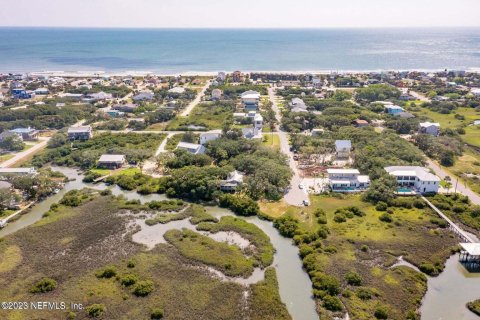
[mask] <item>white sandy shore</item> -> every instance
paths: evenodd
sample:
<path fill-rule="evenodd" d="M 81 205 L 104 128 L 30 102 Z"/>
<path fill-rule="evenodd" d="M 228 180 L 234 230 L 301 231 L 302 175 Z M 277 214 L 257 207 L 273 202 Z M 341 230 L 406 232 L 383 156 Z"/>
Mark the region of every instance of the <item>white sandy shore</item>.
<path fill-rule="evenodd" d="M 214 76 L 218 74 L 218 72 L 210 71 L 190 71 L 179 73 L 165 73 L 140 70 L 128 70 L 126 71 L 114 71 L 110 72 L 106 71 L 45 71 L 31 72 L 28 74 L 39 76 L 39 75 L 55 77 L 55 76 L 64 77 L 99 77 L 110 76 L 114 77 L 131 76 L 180 76 L 178 75 L 187 76 Z M 270 71 L 252 70 L 242 70 L 243 73 L 256 73 L 277 74 L 281 73 L 286 74 L 304 74 L 308 73 L 315 74 L 322 74 L 341 73 L 339 74 L 356 73 L 387 72 L 391 71 L 398 72 L 407 71 L 430 72 L 437 72 L 445 70 L 443 69 L 388 69 L 366 70 L 335 70 L 296 70 L 292 71 L 286 70 Z M 480 68 L 469 68 L 464 71 L 470 72 L 480 73 Z M 228 71 L 220 70 L 231 74 L 234 70 Z"/>

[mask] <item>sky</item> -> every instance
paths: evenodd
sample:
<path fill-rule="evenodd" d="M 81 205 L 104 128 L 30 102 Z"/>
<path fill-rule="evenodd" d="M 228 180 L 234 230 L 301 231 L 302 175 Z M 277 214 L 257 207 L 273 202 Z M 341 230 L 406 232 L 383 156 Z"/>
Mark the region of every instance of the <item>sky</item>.
<path fill-rule="evenodd" d="M 96 27 L 151 28 L 331 28 L 354 27 L 427 27 L 480 26 L 480 0 L 12 0 L 0 0 L 0 26 Z"/>

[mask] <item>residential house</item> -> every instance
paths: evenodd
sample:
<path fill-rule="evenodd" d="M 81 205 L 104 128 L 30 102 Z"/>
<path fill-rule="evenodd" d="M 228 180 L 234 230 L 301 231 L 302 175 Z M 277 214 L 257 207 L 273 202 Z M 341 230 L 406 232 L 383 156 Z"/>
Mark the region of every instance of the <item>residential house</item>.
<path fill-rule="evenodd" d="M 150 101 L 154 99 L 154 95 L 152 92 L 148 91 L 143 91 L 145 92 L 140 92 L 140 93 L 132 97 L 132 98 L 135 102 L 146 101 Z"/>
<path fill-rule="evenodd" d="M 478 97 L 476 98 L 480 97 L 480 88 L 471 88 L 470 92 L 476 97 Z"/>
<path fill-rule="evenodd" d="M 10 131 L 17 134 L 17 135 L 21 136 L 24 141 L 31 141 L 36 140 L 38 139 L 39 131 L 30 127 L 26 128 L 18 128 L 11 130 Z"/>
<path fill-rule="evenodd" d="M 408 194 L 412 192 L 412 191 L 422 193 L 437 193 L 439 188 L 440 178 L 433 174 L 429 172 L 427 168 L 416 166 L 392 166 L 384 168 L 388 173 L 396 178 L 399 187 L 397 191 L 400 194 Z"/>
<path fill-rule="evenodd" d="M 416 118 L 414 117 L 416 116 L 408 112 L 401 112 L 395 115 L 399 117 L 400 118 L 408 119 L 412 118 Z"/>
<path fill-rule="evenodd" d="M 224 72 L 219 72 L 217 76 L 217 80 L 224 82 L 226 79 L 226 73 Z"/>
<path fill-rule="evenodd" d="M 99 93 L 95 93 L 87 94 L 85 99 L 82 100 L 92 102 L 100 101 L 109 100 L 113 99 L 113 95 L 109 93 L 101 92 L 97 92 Z"/>
<path fill-rule="evenodd" d="M 220 190 L 224 191 L 225 192 L 234 192 L 243 184 L 244 174 L 236 170 L 230 172 L 226 180 L 222 181 L 220 184 Z"/>
<path fill-rule="evenodd" d="M 12 89 L 11 91 L 13 98 L 18 99 L 28 99 L 32 98 L 32 93 L 28 92 L 24 89 L 20 88 L 15 88 L 17 89 Z"/>
<path fill-rule="evenodd" d="M 222 130 L 218 129 L 219 130 L 213 130 L 201 133 L 200 136 L 200 143 L 201 145 L 205 145 L 207 142 L 215 140 L 221 137 L 222 135 Z"/>
<path fill-rule="evenodd" d="M 0 168 L 0 176 L 4 177 L 15 176 L 20 176 L 35 175 L 38 173 L 35 168 L 31 167 L 23 168 L 24 167 L 20 168 Z"/>
<path fill-rule="evenodd" d="M 68 133 L 68 138 L 71 140 L 87 140 L 93 137 L 93 131 L 91 126 L 78 126 L 76 127 L 72 127 L 68 128 L 67 135 Z"/>
<path fill-rule="evenodd" d="M 19 137 L 23 142 L 23 140 L 22 136 L 14 132 L 6 130 L 1 133 L 0 134 L 0 141 L 2 141 L 7 138 L 10 137 Z"/>
<path fill-rule="evenodd" d="M 249 90 L 241 94 L 241 98 L 242 104 L 246 112 L 247 111 L 257 111 L 259 106 L 260 97 L 260 93 L 256 92 L 258 91 Z"/>
<path fill-rule="evenodd" d="M 117 110 L 110 110 L 106 112 L 110 117 L 115 118 L 121 117 L 124 116 L 125 113 Z"/>
<path fill-rule="evenodd" d="M 355 127 L 361 128 L 359 127 L 364 127 L 369 125 L 368 121 L 360 119 L 357 119 L 355 120 L 351 123 L 355 125 Z"/>
<path fill-rule="evenodd" d="M 385 111 L 389 114 L 394 115 L 398 115 L 400 113 L 406 111 L 403 108 L 397 105 L 386 105 L 385 107 Z"/>
<path fill-rule="evenodd" d="M 114 110 L 130 113 L 133 113 L 138 107 L 138 105 L 134 104 L 128 103 L 126 104 L 116 105 L 111 108 Z"/>
<path fill-rule="evenodd" d="M 288 106 L 290 107 L 291 111 L 292 112 L 296 113 L 301 112 L 308 112 L 308 108 L 304 101 L 302 99 L 298 98 L 293 98 L 289 104 Z"/>
<path fill-rule="evenodd" d="M 169 93 L 181 94 L 185 92 L 185 88 L 183 87 L 178 86 L 174 87 L 168 90 Z"/>
<path fill-rule="evenodd" d="M 244 138 L 249 139 L 262 139 L 263 137 L 262 131 L 263 129 L 263 118 L 260 114 L 256 114 L 253 120 L 253 127 L 249 128 L 242 128 L 242 134 Z"/>
<path fill-rule="evenodd" d="M 335 141 L 336 157 L 339 158 L 349 158 L 351 153 L 352 145 L 350 140 L 337 140 Z"/>
<path fill-rule="evenodd" d="M 321 128 L 315 128 L 311 130 L 311 135 L 314 136 L 320 136 L 324 134 L 325 130 Z"/>
<path fill-rule="evenodd" d="M 98 166 L 102 168 L 111 169 L 117 169 L 123 167 L 126 163 L 126 159 L 125 155 L 105 154 L 103 156 L 102 154 L 98 161 Z"/>
<path fill-rule="evenodd" d="M 218 100 L 220 100 L 222 97 L 222 90 L 221 90 L 217 88 L 215 89 L 213 89 L 211 95 L 211 99 L 215 101 Z"/>
<path fill-rule="evenodd" d="M 359 170 L 355 169 L 327 169 L 329 185 L 332 191 L 337 192 L 357 192 L 362 191 L 368 188 L 370 183 L 370 178 L 366 175 L 360 175 Z"/>
<path fill-rule="evenodd" d="M 424 122 L 423 123 L 419 123 L 419 128 L 418 132 L 420 133 L 433 135 L 434 136 L 438 136 L 440 132 L 440 123 Z"/>
<path fill-rule="evenodd" d="M 232 78 L 233 82 L 237 82 L 236 83 L 244 81 L 243 80 L 243 75 L 240 71 L 236 71 L 232 73 Z"/>
<path fill-rule="evenodd" d="M 60 97 L 65 98 L 70 100 L 79 101 L 83 98 L 83 94 L 71 93 L 63 93 L 65 94 L 61 94 Z"/>
<path fill-rule="evenodd" d="M 179 142 L 176 148 L 177 149 L 182 149 L 188 151 L 189 153 L 196 154 L 204 154 L 206 151 L 205 147 L 203 145 L 199 144 L 190 143 L 186 142 Z"/>
<path fill-rule="evenodd" d="M 404 101 L 416 100 L 415 99 L 415 98 L 407 93 L 405 92 L 403 92 L 399 97 L 398 99 Z"/>
<path fill-rule="evenodd" d="M 34 91 L 35 95 L 47 95 L 49 94 L 49 90 L 46 88 L 39 88 L 35 90 Z"/>

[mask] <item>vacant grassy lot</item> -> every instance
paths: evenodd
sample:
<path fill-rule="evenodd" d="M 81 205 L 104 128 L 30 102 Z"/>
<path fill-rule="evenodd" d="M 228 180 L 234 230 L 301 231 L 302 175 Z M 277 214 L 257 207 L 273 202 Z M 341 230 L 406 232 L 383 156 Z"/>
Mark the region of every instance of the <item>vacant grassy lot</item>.
<path fill-rule="evenodd" d="M 216 129 L 222 129 L 225 123 L 233 123 L 233 113 L 235 109 L 234 103 L 226 102 L 214 102 L 216 103 L 205 102 L 197 105 L 188 117 L 178 117 L 171 121 L 167 127 L 167 130 L 187 130 L 189 125 L 202 126 L 209 130 Z"/>
<path fill-rule="evenodd" d="M 124 200 L 120 201 L 113 197 L 88 194 L 81 199 L 83 203 L 76 207 L 55 206 L 48 215 L 37 223 L 0 240 L 0 301 L 60 301 L 80 303 L 86 306 L 97 304 L 103 305 L 105 310 L 100 319 L 149 319 L 153 309 L 164 309 L 164 319 L 244 319 L 257 314 L 265 315 L 264 319 L 279 319 L 276 314 L 286 314 L 286 309 L 279 299 L 276 285 L 270 285 L 264 289 L 263 294 L 251 294 L 258 291 L 257 287 L 246 288 L 232 282 L 222 282 L 196 267 L 203 265 L 184 257 L 173 247 L 162 244 L 149 251 L 142 246 L 131 242 L 126 234 L 126 216 L 115 214 L 122 207 L 128 207 Z M 66 319 L 70 310 L 50 311 L 46 310 L 40 311 L 23 310 L 15 311 L 0 310 L 0 319 Z M 52 278 L 57 284 L 53 290 L 45 293 L 30 293 L 31 287 L 43 278 Z M 134 294 L 142 283 L 153 290 L 143 297 Z M 77 319 L 89 319 L 85 311 L 75 311 Z M 244 291 L 249 291 L 249 301 L 245 302 Z M 100 272 L 107 276 L 106 270 L 110 270 L 112 277 L 100 276 Z"/>
<path fill-rule="evenodd" d="M 415 313 L 426 290 L 426 277 L 406 266 L 390 268 L 399 256 L 421 268 L 431 267 L 434 274 L 442 270 L 444 262 L 458 242 L 448 230 L 439 228 L 436 224 L 438 217 L 428 208 L 389 207 L 389 212 L 376 210 L 374 206 L 361 200 L 359 195 L 336 196 L 311 196 L 311 206 L 303 208 L 286 207 L 284 203 L 262 203 L 262 211 L 276 218 L 282 210 L 299 222 L 294 241 L 299 247 L 304 264 L 312 279 L 319 313 L 326 319 L 343 314 L 337 310 L 348 310 L 351 319 L 374 319 L 374 313 L 379 309 L 387 309 L 388 319 L 418 319 Z M 336 210 L 352 206 L 358 207 L 363 214 L 359 216 L 354 215 L 343 222 L 336 222 Z M 384 222 L 379 219 L 385 214 L 389 216 L 391 222 Z M 348 282 L 347 275 L 355 274 L 355 282 Z M 324 211 L 319 213 L 318 208 Z"/>
<path fill-rule="evenodd" d="M 265 134 L 263 137 L 262 144 L 273 148 L 278 149 L 280 148 L 280 140 L 278 135 L 276 134 Z"/>
<path fill-rule="evenodd" d="M 476 147 L 480 147 L 480 126 L 471 126 L 474 120 L 480 120 L 480 112 L 478 112 L 473 108 L 460 107 L 455 110 L 449 114 L 443 114 L 436 112 L 430 110 L 426 108 L 421 108 L 421 111 L 413 113 L 419 116 L 424 116 L 436 122 L 440 123 L 441 128 L 450 128 L 455 129 L 461 127 L 465 127 L 466 134 L 461 136 L 462 140 L 471 145 Z M 461 116 L 465 119 L 459 119 L 458 116 Z"/>

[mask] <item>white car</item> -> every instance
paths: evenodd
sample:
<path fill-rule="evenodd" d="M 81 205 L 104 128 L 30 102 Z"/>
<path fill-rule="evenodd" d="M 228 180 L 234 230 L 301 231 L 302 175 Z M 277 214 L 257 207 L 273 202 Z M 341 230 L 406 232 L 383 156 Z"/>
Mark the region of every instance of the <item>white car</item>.
<path fill-rule="evenodd" d="M 303 200 L 303 205 L 305 206 L 309 206 L 310 204 L 309 200 Z"/>
<path fill-rule="evenodd" d="M 299 184 L 299 189 L 304 189 L 305 187 L 303 184 Z"/>

